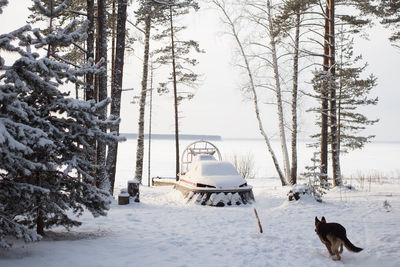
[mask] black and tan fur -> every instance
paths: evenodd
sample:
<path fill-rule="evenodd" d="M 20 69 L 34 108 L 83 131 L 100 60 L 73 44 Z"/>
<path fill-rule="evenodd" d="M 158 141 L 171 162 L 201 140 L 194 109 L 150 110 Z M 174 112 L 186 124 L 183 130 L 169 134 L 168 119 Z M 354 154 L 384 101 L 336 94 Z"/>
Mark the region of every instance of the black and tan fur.
<path fill-rule="evenodd" d="M 359 252 L 363 249 L 353 245 L 348 239 L 346 235 L 346 229 L 341 225 L 337 223 L 327 223 L 325 218 L 323 216 L 320 221 L 316 216 L 315 219 L 315 231 L 323 244 L 326 246 L 331 256 L 337 255 L 333 260 L 339 260 L 341 259 L 340 255 L 343 251 L 343 245 L 350 251 L 355 252 Z"/>

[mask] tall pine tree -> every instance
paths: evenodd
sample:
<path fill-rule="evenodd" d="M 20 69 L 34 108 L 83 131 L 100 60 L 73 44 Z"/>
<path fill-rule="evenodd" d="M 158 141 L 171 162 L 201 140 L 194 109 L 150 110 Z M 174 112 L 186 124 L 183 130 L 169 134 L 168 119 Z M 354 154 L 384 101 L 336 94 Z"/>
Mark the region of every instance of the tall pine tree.
<path fill-rule="evenodd" d="M 337 88 L 338 92 L 338 122 L 339 148 L 341 152 L 348 152 L 349 150 L 362 149 L 367 142 L 374 138 L 374 135 L 365 136 L 360 133 L 368 126 L 373 125 L 379 120 L 377 119 L 371 120 L 364 114 L 358 111 L 360 107 L 378 104 L 378 98 L 370 96 L 372 90 L 376 85 L 376 77 L 371 74 L 367 76 L 364 73 L 367 67 L 367 63 L 362 63 L 362 55 L 354 56 L 354 39 L 342 33 L 337 40 L 338 61 L 336 74 L 338 84 Z"/>
<path fill-rule="evenodd" d="M 338 141 L 338 146 L 341 153 L 346 153 L 350 150 L 358 149 L 362 149 L 366 143 L 370 141 L 375 136 L 371 135 L 365 136 L 361 133 L 369 126 L 374 124 L 379 121 L 376 119 L 371 120 L 364 114 L 359 111 L 360 107 L 378 104 L 378 98 L 370 96 L 372 90 L 376 85 L 376 77 L 371 74 L 366 76 L 367 64 L 362 62 L 362 55 L 354 56 L 354 39 L 340 30 L 337 40 L 337 55 L 336 59 L 337 63 L 336 72 L 337 103 Z M 320 93 L 326 79 L 321 72 L 316 72 L 313 81 L 315 93 L 314 97 L 319 98 Z M 320 134 L 316 134 L 311 136 L 317 140 L 312 146 L 318 147 L 320 140 Z M 318 114 L 317 117 L 321 114 L 321 108 L 314 108 L 309 110 Z M 327 142 L 331 144 L 331 138 Z"/>

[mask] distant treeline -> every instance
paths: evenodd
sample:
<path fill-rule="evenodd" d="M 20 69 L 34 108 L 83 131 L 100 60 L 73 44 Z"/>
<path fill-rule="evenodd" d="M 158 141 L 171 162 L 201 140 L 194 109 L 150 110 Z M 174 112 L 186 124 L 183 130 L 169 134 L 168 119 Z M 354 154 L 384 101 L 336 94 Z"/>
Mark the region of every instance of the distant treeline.
<path fill-rule="evenodd" d="M 179 137 L 180 140 L 206 140 L 221 141 L 222 137 L 218 135 L 200 135 L 184 134 L 180 134 Z M 151 137 L 152 139 L 173 140 L 175 139 L 175 135 L 171 134 L 152 134 Z M 128 139 L 137 139 L 137 134 L 135 133 L 121 133 L 120 135 L 127 138 Z M 149 138 L 149 134 L 145 134 L 145 139 Z"/>

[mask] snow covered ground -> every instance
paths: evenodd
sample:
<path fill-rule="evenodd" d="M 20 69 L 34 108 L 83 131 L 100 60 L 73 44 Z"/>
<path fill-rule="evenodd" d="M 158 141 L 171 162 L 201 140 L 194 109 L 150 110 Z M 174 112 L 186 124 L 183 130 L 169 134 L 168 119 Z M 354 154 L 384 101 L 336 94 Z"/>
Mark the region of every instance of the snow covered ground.
<path fill-rule="evenodd" d="M 396 164 L 391 164 L 392 157 L 396 157 L 394 163 L 399 160 L 400 144 L 367 147 L 365 154 L 348 159 L 343 162 L 344 171 L 350 170 L 348 177 L 357 172 L 373 172 L 398 174 L 386 180 L 375 173 L 374 179 L 358 180 L 354 178 L 347 182 L 355 186 L 357 190 L 338 189 L 332 190 L 324 197 L 324 203 L 317 203 L 307 199 L 299 202 L 288 202 L 286 198 L 287 188 L 282 188 L 277 178 L 268 177 L 265 173 L 273 172 L 269 169 L 264 169 L 262 161 L 257 160 L 259 177 L 248 182 L 254 186 L 255 204 L 251 205 L 219 208 L 206 206 L 187 205 L 178 192 L 169 187 L 141 187 L 141 203 L 134 203 L 124 206 L 113 204 L 107 217 L 94 219 L 88 213 L 81 217 L 83 225 L 68 232 L 61 228 L 52 230 L 41 242 L 30 244 L 16 242 L 11 250 L 0 250 L 0 266 L 195 266 L 377 266 L 400 266 L 400 181 Z M 359 253 L 351 253 L 345 249 L 340 262 L 333 262 L 314 231 L 314 216 L 325 216 L 328 222 L 333 221 L 341 223 L 347 230 L 348 238 L 357 246 L 365 249 Z M 126 187 L 126 181 L 132 178 L 134 142 L 129 141 L 121 145 L 116 186 Z M 154 145 L 154 161 L 152 161 L 152 176 L 165 174 L 170 176 L 174 169 L 173 160 L 164 157 L 173 149 L 167 149 L 166 141 L 156 141 Z M 235 151 L 242 153 L 249 149 L 253 152 L 258 160 L 261 156 L 257 151 L 260 144 L 252 141 L 224 141 L 217 144 L 223 153 Z M 254 207 L 258 211 L 264 232 L 260 235 L 254 213 Z M 367 166 L 363 170 L 359 168 L 349 169 L 349 160 L 356 166 Z M 243 151 L 243 142 L 247 143 Z M 303 152 L 309 159 L 309 153 Z"/>

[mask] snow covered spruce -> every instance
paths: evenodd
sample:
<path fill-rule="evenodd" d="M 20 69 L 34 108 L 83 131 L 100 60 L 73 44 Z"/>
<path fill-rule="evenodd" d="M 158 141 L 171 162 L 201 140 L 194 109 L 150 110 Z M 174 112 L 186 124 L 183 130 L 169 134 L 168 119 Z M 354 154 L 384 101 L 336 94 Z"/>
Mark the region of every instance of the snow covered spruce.
<path fill-rule="evenodd" d="M 0 211 L 0 247 L 11 247 L 10 236 L 27 241 L 39 241 L 45 230 L 58 225 L 68 228 L 82 224 L 75 219 L 86 209 L 95 216 L 106 215 L 110 202 L 109 191 L 95 187 L 96 181 L 94 174 L 102 168 L 89 160 L 94 152 L 93 143 L 100 139 L 108 143 L 119 139 L 114 133 L 108 134 L 100 129 L 119 123 L 119 119 L 113 118 L 102 120 L 98 119 L 98 114 L 110 103 L 109 99 L 96 103 L 92 101 L 82 101 L 71 98 L 59 89 L 63 84 L 84 85 L 80 78 L 89 73 L 95 74 L 104 70 L 90 63 L 77 68 L 54 60 L 57 56 L 50 53 L 57 47 L 67 47 L 74 42 L 86 39 L 85 29 L 87 22 L 80 26 L 73 20 L 69 25 L 45 36 L 39 29 L 33 29 L 28 25 L 7 34 L 0 35 L 0 50 L 16 55 L 16 61 L 8 63 L 0 56 Z M 5 5 L 7 1 L 0 1 L 0 10 Z M 39 9 L 45 16 L 48 12 L 44 9 Z"/>

